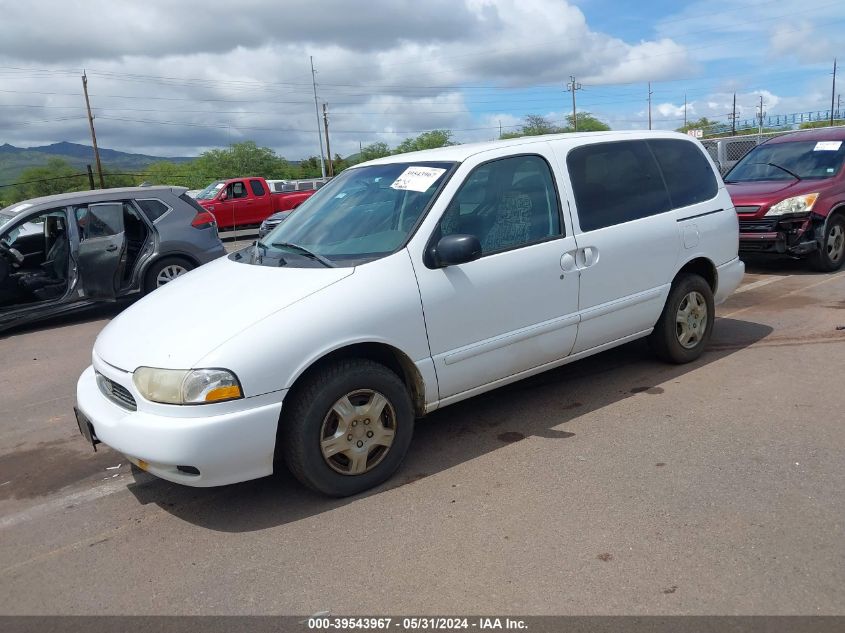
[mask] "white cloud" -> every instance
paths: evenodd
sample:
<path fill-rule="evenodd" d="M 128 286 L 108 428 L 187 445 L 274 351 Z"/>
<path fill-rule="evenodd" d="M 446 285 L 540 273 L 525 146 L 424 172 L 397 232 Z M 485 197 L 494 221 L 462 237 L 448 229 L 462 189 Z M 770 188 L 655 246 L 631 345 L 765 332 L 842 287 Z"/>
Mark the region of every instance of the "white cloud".
<path fill-rule="evenodd" d="M 394 144 L 422 129 L 453 128 L 459 141 L 497 136 L 499 119 L 506 126 L 517 124 L 513 116 L 479 111 L 501 109 L 503 89 L 518 89 L 541 85 L 562 85 L 570 73 L 592 84 L 663 79 L 689 70 L 691 62 L 684 48 L 670 37 L 630 43 L 592 29 L 577 6 L 558 0 L 372 0 L 365 4 L 343 0 L 324 0 L 320 3 L 291 0 L 283 6 L 269 0 L 244 0 L 234 11 L 231 5 L 205 0 L 126 2 L 92 0 L 88 2 L 0 0 L 0 13 L 9 25 L 0 44 L 0 91 L 0 121 L 0 140 L 22 145 L 66 140 L 88 142 L 79 75 L 87 67 L 100 144 L 106 147 L 148 153 L 187 155 L 248 137 L 292 159 L 317 154 L 316 125 L 308 57 L 314 55 L 320 100 L 329 103 L 333 150 L 344 155 L 356 151 L 359 144 L 381 140 Z M 537 110 L 526 102 L 524 112 Z"/>

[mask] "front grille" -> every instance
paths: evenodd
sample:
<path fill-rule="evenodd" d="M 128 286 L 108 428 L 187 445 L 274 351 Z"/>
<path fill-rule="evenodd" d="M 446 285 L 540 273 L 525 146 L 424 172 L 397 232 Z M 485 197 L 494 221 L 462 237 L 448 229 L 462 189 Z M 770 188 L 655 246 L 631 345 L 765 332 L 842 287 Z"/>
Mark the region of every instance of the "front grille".
<path fill-rule="evenodd" d="M 777 230 L 776 227 L 778 222 L 777 218 L 754 219 L 744 220 L 740 218 L 739 223 L 740 232 L 771 232 Z"/>
<path fill-rule="evenodd" d="M 137 408 L 136 401 L 130 392 L 126 388 L 119 384 L 98 373 L 97 376 L 97 381 L 102 393 L 108 398 L 120 406 L 134 412 Z"/>
<path fill-rule="evenodd" d="M 759 210 L 760 206 L 736 206 L 735 209 L 737 214 L 744 214 L 755 213 Z"/>

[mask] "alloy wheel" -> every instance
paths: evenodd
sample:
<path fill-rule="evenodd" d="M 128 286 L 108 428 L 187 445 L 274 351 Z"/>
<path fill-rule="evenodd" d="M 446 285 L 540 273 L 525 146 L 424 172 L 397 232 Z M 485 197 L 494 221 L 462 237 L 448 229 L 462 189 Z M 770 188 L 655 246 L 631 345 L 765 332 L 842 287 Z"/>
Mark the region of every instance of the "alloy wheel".
<path fill-rule="evenodd" d="M 183 266 L 176 264 L 171 264 L 164 267 L 159 273 L 156 279 L 156 288 L 160 287 L 182 275 L 188 272 L 188 269 Z"/>
<path fill-rule="evenodd" d="M 834 263 L 839 262 L 845 252 L 845 232 L 841 223 L 837 223 L 832 226 L 828 236 L 825 247 L 829 260 Z"/>

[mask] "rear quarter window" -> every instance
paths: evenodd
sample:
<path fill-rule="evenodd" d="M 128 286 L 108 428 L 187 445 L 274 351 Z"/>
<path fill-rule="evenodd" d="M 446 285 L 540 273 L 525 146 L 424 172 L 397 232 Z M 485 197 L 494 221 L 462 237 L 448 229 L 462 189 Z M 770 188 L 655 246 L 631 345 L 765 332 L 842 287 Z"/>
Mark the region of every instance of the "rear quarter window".
<path fill-rule="evenodd" d="M 142 211 L 151 222 L 155 221 L 165 214 L 171 208 L 159 199 L 136 199 L 135 201 Z"/>
<path fill-rule="evenodd" d="M 690 141 L 667 139 L 654 139 L 648 141 L 664 177 L 673 208 L 685 207 L 712 199 L 718 194 L 718 184 L 710 163 L 698 146 Z"/>

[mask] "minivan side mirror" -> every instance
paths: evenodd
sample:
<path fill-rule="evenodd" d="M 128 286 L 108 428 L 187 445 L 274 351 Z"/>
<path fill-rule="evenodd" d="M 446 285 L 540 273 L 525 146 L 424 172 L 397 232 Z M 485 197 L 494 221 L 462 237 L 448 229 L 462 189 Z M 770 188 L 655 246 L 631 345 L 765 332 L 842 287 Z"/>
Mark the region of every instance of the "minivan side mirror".
<path fill-rule="evenodd" d="M 454 234 L 442 237 L 437 243 L 434 250 L 434 262 L 437 267 L 443 267 L 471 262 L 480 258 L 482 253 L 481 245 L 479 240 L 475 235 L 465 234 Z"/>

